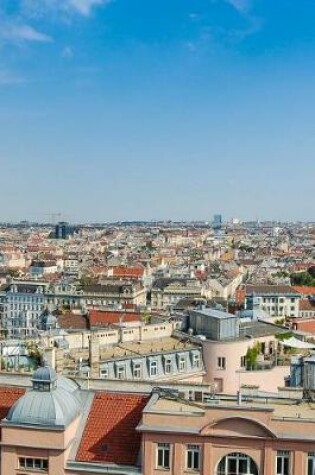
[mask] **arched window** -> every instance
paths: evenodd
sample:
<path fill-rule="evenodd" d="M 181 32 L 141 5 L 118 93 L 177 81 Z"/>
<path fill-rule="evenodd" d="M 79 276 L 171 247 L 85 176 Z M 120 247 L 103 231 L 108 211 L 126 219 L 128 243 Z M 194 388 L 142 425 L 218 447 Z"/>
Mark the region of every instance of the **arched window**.
<path fill-rule="evenodd" d="M 230 453 L 221 459 L 218 465 L 216 475 L 258 475 L 258 469 L 256 463 L 248 456 L 244 454 L 240 453 Z"/>

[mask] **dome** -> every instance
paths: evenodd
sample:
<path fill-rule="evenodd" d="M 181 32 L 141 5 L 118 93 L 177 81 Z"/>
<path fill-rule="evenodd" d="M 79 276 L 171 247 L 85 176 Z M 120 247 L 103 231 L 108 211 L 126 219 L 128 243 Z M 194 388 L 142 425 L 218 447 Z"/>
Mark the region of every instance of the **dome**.
<path fill-rule="evenodd" d="M 46 329 L 54 327 L 54 328 L 57 327 L 57 317 L 50 313 L 44 313 L 42 317 L 42 324 Z"/>
<path fill-rule="evenodd" d="M 46 366 L 42 366 L 36 369 L 37 370 L 33 373 L 32 382 L 40 382 L 53 383 L 58 380 L 57 379 L 57 375 L 54 369 L 46 364 Z"/>
<path fill-rule="evenodd" d="M 33 388 L 24 394 L 12 407 L 7 415 L 6 422 L 22 425 L 33 425 L 44 426 L 65 427 L 71 423 L 80 413 L 80 407 L 79 400 L 75 394 L 76 385 L 71 381 L 67 381 L 67 378 L 59 379 L 52 368 L 46 366 L 37 369 L 34 373 L 32 380 L 33 384 Z"/>
<path fill-rule="evenodd" d="M 57 380 L 57 387 L 62 389 L 72 394 L 77 395 L 78 391 L 79 391 L 80 387 L 76 382 L 71 379 L 67 378 L 63 376 L 59 376 Z"/>
<path fill-rule="evenodd" d="M 48 315 L 47 316 L 45 320 L 45 324 L 48 325 L 55 325 L 57 321 L 57 319 L 54 315 L 50 314 Z"/>

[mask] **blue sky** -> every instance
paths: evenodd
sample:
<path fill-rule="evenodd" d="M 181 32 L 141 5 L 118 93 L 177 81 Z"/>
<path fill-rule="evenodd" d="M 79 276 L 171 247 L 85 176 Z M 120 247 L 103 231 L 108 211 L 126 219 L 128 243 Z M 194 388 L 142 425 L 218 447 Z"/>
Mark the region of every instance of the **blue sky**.
<path fill-rule="evenodd" d="M 0 0 L 0 102 L 1 220 L 45 220 L 50 212 L 59 212 L 69 221 L 101 221 L 135 219 L 209 219 L 218 211 L 227 219 L 233 216 L 246 219 L 314 220 L 315 124 L 315 2 L 310 0 L 38 0 Z"/>

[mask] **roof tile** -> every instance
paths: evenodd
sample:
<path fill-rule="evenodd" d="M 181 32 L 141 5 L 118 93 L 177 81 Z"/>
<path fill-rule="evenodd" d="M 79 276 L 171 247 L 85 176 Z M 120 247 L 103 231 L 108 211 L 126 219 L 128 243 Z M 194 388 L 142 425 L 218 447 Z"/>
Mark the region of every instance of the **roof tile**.
<path fill-rule="evenodd" d="M 79 461 L 90 462 L 103 462 L 125 465 L 134 465 L 136 464 L 140 447 L 141 435 L 135 430 L 142 416 L 142 412 L 149 398 L 148 396 L 139 395 L 107 393 L 101 393 L 95 395 L 76 459 Z"/>

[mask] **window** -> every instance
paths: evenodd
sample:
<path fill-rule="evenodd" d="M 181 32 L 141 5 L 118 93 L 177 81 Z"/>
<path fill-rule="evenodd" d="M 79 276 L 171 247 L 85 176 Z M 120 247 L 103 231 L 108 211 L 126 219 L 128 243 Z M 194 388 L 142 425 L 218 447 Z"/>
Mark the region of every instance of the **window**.
<path fill-rule="evenodd" d="M 258 475 L 258 470 L 255 462 L 248 456 L 244 454 L 240 453 L 230 453 L 221 459 L 219 463 L 217 468 L 216 475 Z"/>
<path fill-rule="evenodd" d="M 47 459 L 29 458 L 19 458 L 19 469 L 32 470 L 32 469 L 39 470 L 47 472 L 48 470 L 48 461 Z"/>
<path fill-rule="evenodd" d="M 224 357 L 218 357 L 217 360 L 217 367 L 220 369 L 226 369 L 226 358 Z"/>
<path fill-rule="evenodd" d="M 150 362 L 150 366 L 149 373 L 150 371 L 150 376 L 156 376 L 157 374 L 157 361 L 152 361 Z"/>
<path fill-rule="evenodd" d="M 315 475 L 315 454 L 314 452 L 310 452 L 309 454 L 308 452 L 307 467 L 307 475 Z"/>
<path fill-rule="evenodd" d="M 165 362 L 165 372 L 166 374 L 170 374 L 171 372 L 172 366 L 171 359 L 166 359 Z"/>
<path fill-rule="evenodd" d="M 194 354 L 193 355 L 192 364 L 193 368 L 200 368 L 200 354 L 196 353 Z"/>
<path fill-rule="evenodd" d="M 290 452 L 288 451 L 282 450 L 277 452 L 276 461 L 276 475 L 289 475 L 290 473 Z"/>
<path fill-rule="evenodd" d="M 185 356 L 180 356 L 179 359 L 179 371 L 184 371 L 185 369 L 186 364 L 185 360 Z"/>
<path fill-rule="evenodd" d="M 107 379 L 109 376 L 109 372 L 108 368 L 104 368 L 102 369 L 101 369 L 100 373 L 102 378 L 103 378 Z"/>
<path fill-rule="evenodd" d="M 133 377 L 136 379 L 140 379 L 141 377 L 141 364 L 139 363 L 135 363 L 133 369 Z"/>
<path fill-rule="evenodd" d="M 240 359 L 240 367 L 244 368 L 245 366 L 246 368 L 246 356 L 242 356 Z"/>
<path fill-rule="evenodd" d="M 200 466 L 200 447 L 197 445 L 188 445 L 187 447 L 186 468 L 188 469 L 195 470 L 199 470 Z"/>
<path fill-rule="evenodd" d="M 117 375 L 118 379 L 125 379 L 126 374 L 125 373 L 125 367 L 123 366 L 119 366 L 117 371 Z"/>
<path fill-rule="evenodd" d="M 158 443 L 157 446 L 157 467 L 160 468 L 170 468 L 170 444 L 168 443 Z"/>

